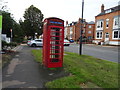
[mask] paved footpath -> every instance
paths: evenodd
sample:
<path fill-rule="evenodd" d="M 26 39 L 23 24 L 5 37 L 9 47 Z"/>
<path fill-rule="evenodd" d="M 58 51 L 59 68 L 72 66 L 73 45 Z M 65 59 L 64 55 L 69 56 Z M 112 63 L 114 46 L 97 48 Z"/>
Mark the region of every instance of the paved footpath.
<path fill-rule="evenodd" d="M 16 51 L 19 51 L 19 54 L 16 54 L 14 58 L 12 59 L 10 63 L 7 67 L 3 68 L 2 79 L 3 80 L 2 83 L 3 88 L 44 88 L 45 81 L 46 82 L 52 80 L 65 75 L 63 70 L 59 70 L 53 71 L 53 70 L 51 71 L 47 69 L 42 66 L 38 65 L 40 64 L 34 61 L 34 59 L 33 54 L 32 56 L 31 51 L 33 48 L 23 45 L 21 46 L 19 46 Z M 36 48 L 34 49 L 38 49 L 40 48 Z"/>

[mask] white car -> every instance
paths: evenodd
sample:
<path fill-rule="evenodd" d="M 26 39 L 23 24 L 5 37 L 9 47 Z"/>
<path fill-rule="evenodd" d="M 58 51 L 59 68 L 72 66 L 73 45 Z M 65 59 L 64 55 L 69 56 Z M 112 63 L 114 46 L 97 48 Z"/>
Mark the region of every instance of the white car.
<path fill-rule="evenodd" d="M 36 47 L 37 46 L 43 46 L 43 39 L 37 39 L 33 40 L 29 40 L 27 43 L 28 46 Z"/>
<path fill-rule="evenodd" d="M 70 41 L 69 41 L 65 39 L 64 40 L 64 46 L 69 46 L 70 45 Z"/>

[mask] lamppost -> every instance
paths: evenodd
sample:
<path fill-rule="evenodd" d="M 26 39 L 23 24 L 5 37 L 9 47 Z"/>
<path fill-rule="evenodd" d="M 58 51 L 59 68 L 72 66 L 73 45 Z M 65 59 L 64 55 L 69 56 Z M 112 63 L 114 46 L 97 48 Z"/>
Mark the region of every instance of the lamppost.
<path fill-rule="evenodd" d="M 82 55 L 82 33 L 83 29 L 82 31 L 83 27 L 82 25 L 83 23 L 83 17 L 84 5 L 84 0 L 82 0 L 82 17 L 80 31 L 81 29 L 80 34 L 80 42 L 79 51 L 79 55 Z"/>

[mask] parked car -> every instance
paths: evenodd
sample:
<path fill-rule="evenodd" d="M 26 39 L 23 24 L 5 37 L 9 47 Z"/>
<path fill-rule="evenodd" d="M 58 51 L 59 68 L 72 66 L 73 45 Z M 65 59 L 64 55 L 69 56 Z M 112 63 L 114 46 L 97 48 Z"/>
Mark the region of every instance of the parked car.
<path fill-rule="evenodd" d="M 39 46 L 43 46 L 43 39 L 36 39 L 34 40 L 28 40 L 27 45 L 33 47 Z"/>
<path fill-rule="evenodd" d="M 64 40 L 64 46 L 69 46 L 70 45 L 70 41 L 69 41 L 65 39 Z"/>
<path fill-rule="evenodd" d="M 69 39 L 70 43 L 73 43 L 75 41 L 71 39 L 70 41 Z"/>

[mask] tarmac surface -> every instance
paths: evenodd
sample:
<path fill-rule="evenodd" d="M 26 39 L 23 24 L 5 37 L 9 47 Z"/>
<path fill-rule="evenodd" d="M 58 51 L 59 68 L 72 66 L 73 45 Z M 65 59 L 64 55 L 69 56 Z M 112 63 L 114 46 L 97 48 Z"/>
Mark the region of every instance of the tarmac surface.
<path fill-rule="evenodd" d="M 119 63 L 118 62 L 120 63 L 119 57 L 120 58 L 119 52 L 120 50 L 120 46 L 106 46 L 91 44 L 83 44 L 82 47 L 82 53 L 83 55 L 87 55 L 95 57 L 101 59 L 109 61 L 115 62 Z M 78 53 L 79 55 L 79 44 L 72 44 L 68 47 L 65 47 L 64 50 L 69 52 Z"/>
<path fill-rule="evenodd" d="M 29 47 L 25 45 L 21 45 L 19 46 L 14 50 L 20 53 L 17 53 L 11 61 L 9 65 L 4 68 L 3 67 L 2 74 L 2 86 L 3 90 L 7 88 L 46 88 L 45 85 L 46 82 L 51 81 L 58 78 L 68 75 L 68 73 L 64 73 L 66 72 L 62 69 L 64 68 L 60 68 L 53 70 L 49 70 L 51 69 L 46 68 L 39 63 L 35 62 L 33 55 L 31 54 L 31 50 L 34 49 L 40 49 L 40 47 L 35 48 Z"/>

